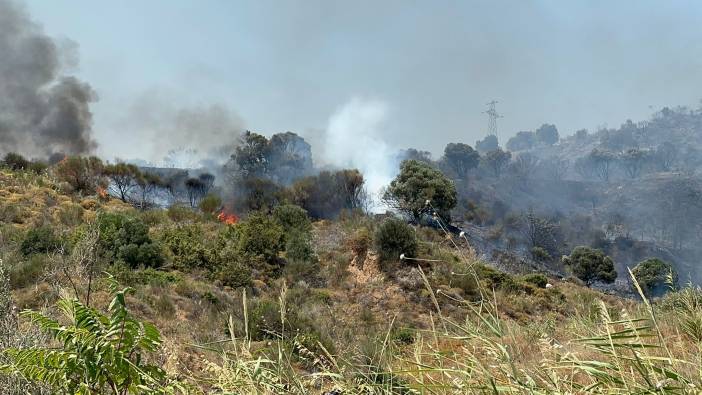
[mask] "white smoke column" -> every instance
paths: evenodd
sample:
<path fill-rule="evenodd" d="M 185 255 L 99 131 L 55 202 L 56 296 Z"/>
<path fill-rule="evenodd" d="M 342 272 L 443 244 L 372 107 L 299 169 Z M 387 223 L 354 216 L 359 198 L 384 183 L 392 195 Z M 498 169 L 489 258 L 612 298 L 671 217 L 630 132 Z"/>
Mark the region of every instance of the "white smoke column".
<path fill-rule="evenodd" d="M 377 211 L 382 209 L 379 203 L 379 193 L 383 187 L 387 186 L 395 175 L 397 165 L 388 146 L 381 136 L 388 111 L 388 105 L 382 101 L 354 98 L 341 107 L 330 117 L 325 137 L 325 149 L 323 155 L 325 162 L 340 168 L 355 168 L 362 172 L 366 183 L 366 187 L 373 200 L 372 210 Z"/>

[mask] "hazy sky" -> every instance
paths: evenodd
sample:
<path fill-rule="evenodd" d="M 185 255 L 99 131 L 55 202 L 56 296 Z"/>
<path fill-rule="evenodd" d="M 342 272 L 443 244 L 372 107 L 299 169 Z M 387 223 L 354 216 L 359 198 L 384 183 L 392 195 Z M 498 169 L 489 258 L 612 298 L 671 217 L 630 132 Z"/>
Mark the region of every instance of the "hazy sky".
<path fill-rule="evenodd" d="M 499 99 L 498 111 L 506 116 L 498 122 L 501 141 L 520 130 L 534 129 L 544 122 L 555 123 L 563 135 L 605 124 L 617 126 L 629 117 L 638 121 L 664 105 L 696 105 L 702 96 L 702 2 L 666 1 L 328 1 L 204 1 L 148 1 L 28 0 L 28 11 L 50 36 L 77 42 L 80 59 L 77 75 L 92 85 L 101 99 L 94 105 L 95 131 L 102 153 L 130 157 L 154 155 L 153 146 L 139 136 L 154 136 L 155 122 L 165 122 L 162 117 L 146 118 L 143 113 L 192 108 L 216 113 L 233 124 L 266 134 L 290 130 L 308 136 L 314 142 L 338 109 L 355 100 L 379 101 L 388 110 L 377 137 L 393 147 L 418 147 L 438 153 L 449 140 L 473 143 L 486 133 L 485 101 Z"/>

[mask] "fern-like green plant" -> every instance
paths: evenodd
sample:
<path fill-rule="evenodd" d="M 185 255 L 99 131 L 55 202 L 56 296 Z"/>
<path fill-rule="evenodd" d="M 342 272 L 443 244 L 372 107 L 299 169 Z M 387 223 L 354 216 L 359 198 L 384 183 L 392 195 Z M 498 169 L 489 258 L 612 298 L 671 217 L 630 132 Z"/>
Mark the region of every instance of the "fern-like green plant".
<path fill-rule="evenodd" d="M 29 381 L 40 382 L 52 388 L 52 393 L 90 395 L 111 393 L 116 395 L 139 394 L 171 394 L 185 391 L 177 382 L 170 382 L 165 372 L 159 367 L 145 361 L 146 354 L 157 350 L 161 343 L 160 333 L 154 325 L 137 320 L 127 310 L 125 296 L 133 292 L 132 288 L 119 289 L 119 284 L 111 276 L 107 280 L 113 297 L 106 315 L 73 299 L 60 299 L 56 306 L 71 324 L 65 325 L 39 312 L 27 310 L 19 314 L 47 333 L 57 343 L 57 347 L 43 348 L 18 348 L 3 350 L 10 362 L 0 367 L 2 372 L 21 376 Z"/>

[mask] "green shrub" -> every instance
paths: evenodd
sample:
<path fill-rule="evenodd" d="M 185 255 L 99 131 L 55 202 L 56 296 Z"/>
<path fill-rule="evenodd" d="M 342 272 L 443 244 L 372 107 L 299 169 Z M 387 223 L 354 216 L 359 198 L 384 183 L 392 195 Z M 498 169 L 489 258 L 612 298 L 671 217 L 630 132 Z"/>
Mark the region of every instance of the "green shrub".
<path fill-rule="evenodd" d="M 501 289 L 508 292 L 517 293 L 523 290 L 524 287 L 519 284 L 511 275 L 487 266 L 481 264 L 477 265 L 474 265 L 476 271 L 479 279 L 484 283 L 486 289 Z"/>
<path fill-rule="evenodd" d="M 396 342 L 401 344 L 408 345 L 414 343 L 416 335 L 416 331 L 411 328 L 403 327 L 395 330 L 392 335 L 392 339 Z"/>
<path fill-rule="evenodd" d="M 532 274 L 529 274 L 523 277 L 523 281 L 532 284 L 537 287 L 540 288 L 545 288 L 548 283 L 548 278 L 542 274 L 536 273 Z"/>
<path fill-rule="evenodd" d="M 161 241 L 173 256 L 173 265 L 177 268 L 183 270 L 190 270 L 196 268 L 203 268 L 214 269 L 216 265 L 211 253 L 208 251 L 208 247 L 205 243 L 205 239 L 201 226 L 193 223 L 188 225 L 180 225 L 166 229 L 161 237 Z"/>
<path fill-rule="evenodd" d="M 304 233 L 300 231 L 293 231 L 287 234 L 286 240 L 285 253 L 286 258 L 290 261 L 302 261 L 307 262 L 312 261 L 316 261 L 315 253 L 312 246 L 309 233 Z"/>
<path fill-rule="evenodd" d="M 175 222 L 183 222 L 189 220 L 193 220 L 197 219 L 197 214 L 189 207 L 184 205 L 178 204 L 174 204 L 167 209 L 167 214 L 170 219 Z"/>
<path fill-rule="evenodd" d="M 71 204 L 62 205 L 58 213 L 58 218 L 61 223 L 66 226 L 75 227 L 83 222 L 83 217 L 84 209 L 79 204 L 75 204 L 71 203 Z"/>
<path fill-rule="evenodd" d="M 202 212 L 209 214 L 213 214 L 222 206 L 222 201 L 220 197 L 214 194 L 209 194 L 201 199 L 198 205 Z"/>
<path fill-rule="evenodd" d="M 407 257 L 415 257 L 418 249 L 418 244 L 414 229 L 402 220 L 396 218 L 392 218 L 385 221 L 378 229 L 375 234 L 374 240 L 375 246 L 378 252 L 383 260 L 398 260 L 402 254 Z"/>
<path fill-rule="evenodd" d="M 244 221 L 237 223 L 234 227 L 234 242 L 239 252 L 246 255 L 261 256 L 269 263 L 273 263 L 284 248 L 284 231 L 282 226 L 275 220 L 264 213 L 257 212 L 252 214 Z"/>
<path fill-rule="evenodd" d="M 273 211 L 273 216 L 283 228 L 286 233 L 294 231 L 301 232 L 309 232 L 311 229 L 311 222 L 306 210 L 301 207 L 294 205 L 287 204 L 275 207 Z"/>
<path fill-rule="evenodd" d="M 247 259 L 248 257 L 238 255 L 222 263 L 221 268 L 217 274 L 217 277 L 222 284 L 234 288 L 246 287 L 250 285 L 252 280 L 251 259 Z"/>
<path fill-rule="evenodd" d="M 100 213 L 97 219 L 100 235 L 100 246 L 104 254 L 111 260 L 123 262 L 133 268 L 141 266 L 148 267 L 160 267 L 164 262 L 161 246 L 153 242 L 149 235 L 149 229 L 143 220 L 120 213 Z"/>
<path fill-rule="evenodd" d="M 307 261 L 291 261 L 286 264 L 283 270 L 283 276 L 289 283 L 294 284 L 300 281 L 303 281 L 309 285 L 315 287 L 319 287 L 324 286 L 324 281 L 320 274 L 320 268 L 317 262 Z"/>
<path fill-rule="evenodd" d="M 54 252 L 61 247 L 61 240 L 56 235 L 51 227 L 47 226 L 41 226 L 41 227 L 30 229 L 27 233 L 20 247 L 22 254 L 26 256 L 38 253 L 45 253 Z"/>
<path fill-rule="evenodd" d="M 583 246 L 579 246 L 574 249 L 570 256 L 563 256 L 563 263 L 571 268 L 574 275 L 583 281 L 588 285 L 595 281 L 601 281 L 611 283 L 616 279 L 617 275 L 614 267 L 614 263 L 612 259 L 604 254 L 601 250 L 591 248 Z"/>
<path fill-rule="evenodd" d="M 632 271 L 632 273 L 640 285 L 646 296 L 662 296 L 667 290 L 677 288 L 678 276 L 672 265 L 657 258 L 649 258 L 636 265 Z"/>
<path fill-rule="evenodd" d="M 20 261 L 11 267 L 9 274 L 11 288 L 16 289 L 25 287 L 39 282 L 42 274 L 49 263 L 48 259 L 46 255 L 33 255 L 24 260 Z"/>
<path fill-rule="evenodd" d="M 28 169 L 36 174 L 41 174 L 45 172 L 47 170 L 48 166 L 46 163 L 41 161 L 36 160 L 34 161 L 33 161 L 29 164 Z"/>
<path fill-rule="evenodd" d="M 122 283 L 130 285 L 149 285 L 159 287 L 164 287 L 171 284 L 177 284 L 183 281 L 183 277 L 177 272 L 167 272 L 149 268 L 139 270 L 135 270 L 125 265 L 119 265 L 119 264 L 112 267 L 111 271 L 115 272 L 115 277 Z"/>

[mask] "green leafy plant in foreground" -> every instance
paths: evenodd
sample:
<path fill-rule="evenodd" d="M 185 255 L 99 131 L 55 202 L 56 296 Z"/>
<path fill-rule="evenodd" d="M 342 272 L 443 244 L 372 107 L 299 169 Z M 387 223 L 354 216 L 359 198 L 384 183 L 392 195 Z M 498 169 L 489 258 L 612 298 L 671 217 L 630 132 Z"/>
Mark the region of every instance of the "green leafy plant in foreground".
<path fill-rule="evenodd" d="M 10 362 L 0 367 L 3 373 L 18 375 L 30 381 L 43 383 L 52 388 L 52 393 L 67 394 L 167 394 L 184 392 L 179 384 L 170 382 L 164 370 L 145 361 L 147 353 L 156 351 L 161 343 L 160 333 L 156 327 L 149 323 L 138 321 L 127 310 L 125 296 L 133 292 L 130 287 L 119 290 L 117 282 L 110 277 L 108 281 L 113 298 L 105 315 L 75 299 L 62 298 L 56 306 L 71 324 L 65 325 L 41 313 L 29 310 L 23 311 L 20 315 L 47 333 L 57 343 L 59 347 L 10 349 L 4 351 Z"/>

